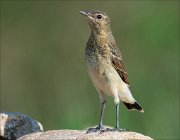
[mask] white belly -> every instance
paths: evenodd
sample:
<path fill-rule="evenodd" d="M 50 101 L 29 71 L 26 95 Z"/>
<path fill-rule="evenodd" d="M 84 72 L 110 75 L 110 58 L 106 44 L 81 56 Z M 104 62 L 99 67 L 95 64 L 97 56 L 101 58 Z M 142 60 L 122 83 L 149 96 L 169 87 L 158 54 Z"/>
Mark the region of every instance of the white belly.
<path fill-rule="evenodd" d="M 100 67 L 100 71 L 96 71 L 93 69 L 89 67 L 88 68 L 88 72 L 92 81 L 94 85 L 98 91 L 100 90 L 104 93 L 110 96 L 111 96 L 118 98 L 117 100 L 121 100 L 126 102 L 129 103 L 133 103 L 135 101 L 133 97 L 132 96 L 127 84 L 123 82 L 121 78 L 114 68 L 113 66 L 107 65 L 103 65 L 103 67 Z M 117 97 L 116 96 L 117 94 Z"/>

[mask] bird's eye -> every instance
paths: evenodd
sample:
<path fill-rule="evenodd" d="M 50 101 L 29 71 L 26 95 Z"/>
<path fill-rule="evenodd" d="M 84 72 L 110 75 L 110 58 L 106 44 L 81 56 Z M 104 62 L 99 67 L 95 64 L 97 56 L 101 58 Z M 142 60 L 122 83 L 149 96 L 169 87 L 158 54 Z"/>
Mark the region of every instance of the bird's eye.
<path fill-rule="evenodd" d="M 100 19 L 102 18 L 102 15 L 97 15 L 97 18 Z"/>

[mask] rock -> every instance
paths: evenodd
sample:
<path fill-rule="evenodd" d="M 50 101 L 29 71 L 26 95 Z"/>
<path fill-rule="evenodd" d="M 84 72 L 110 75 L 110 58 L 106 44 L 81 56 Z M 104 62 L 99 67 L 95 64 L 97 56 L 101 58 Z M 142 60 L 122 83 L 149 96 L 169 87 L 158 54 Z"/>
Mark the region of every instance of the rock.
<path fill-rule="evenodd" d="M 41 124 L 38 122 L 32 119 L 26 115 L 20 113 L 16 113 L 4 112 L 0 114 L 0 139 L 6 140 L 15 140 L 13 139 L 22 140 L 62 140 L 66 139 L 83 140 L 111 139 L 118 140 L 127 139 L 125 140 L 132 139 L 151 140 L 153 139 L 151 138 L 143 135 L 139 133 L 127 131 L 123 132 L 112 131 L 102 132 L 104 133 L 97 132 L 93 132 L 86 134 L 87 130 L 54 130 L 43 132 L 43 128 Z"/>
<path fill-rule="evenodd" d="M 0 136 L 7 139 L 16 139 L 24 135 L 36 132 L 40 132 L 43 131 L 43 127 L 42 126 L 39 122 L 34 120 L 26 115 L 16 112 L 17 113 L 9 112 L 1 112 L 0 115 Z"/>
<path fill-rule="evenodd" d="M 143 135 L 139 133 L 133 132 L 128 131 L 124 132 L 110 131 L 101 133 L 99 132 L 93 132 L 86 134 L 86 130 L 50 130 L 52 131 L 41 132 L 29 134 L 18 139 L 19 140 L 63 140 L 67 139 L 76 140 L 97 140 L 101 139 L 124 140 L 124 139 L 127 140 L 137 139 L 142 140 L 152 140 L 152 138 Z"/>

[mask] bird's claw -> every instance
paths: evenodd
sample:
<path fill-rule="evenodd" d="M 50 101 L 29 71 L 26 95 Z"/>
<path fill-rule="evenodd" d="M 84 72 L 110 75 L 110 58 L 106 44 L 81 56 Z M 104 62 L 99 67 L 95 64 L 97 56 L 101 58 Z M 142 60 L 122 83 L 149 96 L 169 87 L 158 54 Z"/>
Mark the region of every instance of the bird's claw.
<path fill-rule="evenodd" d="M 86 134 L 93 132 L 101 131 L 100 132 L 100 134 L 102 130 L 103 131 L 106 129 L 102 126 L 98 126 L 94 128 L 88 128 L 88 131 L 87 129 Z"/>
<path fill-rule="evenodd" d="M 100 131 L 100 133 L 108 132 L 113 131 L 121 132 L 130 131 L 128 129 L 116 128 L 107 128 L 105 129 Z"/>

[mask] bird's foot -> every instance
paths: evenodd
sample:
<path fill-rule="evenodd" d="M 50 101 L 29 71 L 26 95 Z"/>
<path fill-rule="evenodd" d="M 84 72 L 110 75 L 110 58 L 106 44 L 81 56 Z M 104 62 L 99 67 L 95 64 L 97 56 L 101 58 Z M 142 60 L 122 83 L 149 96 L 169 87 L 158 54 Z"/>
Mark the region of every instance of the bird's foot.
<path fill-rule="evenodd" d="M 95 132 L 100 131 L 100 132 L 105 130 L 106 129 L 102 126 L 98 126 L 94 128 L 88 128 L 86 132 L 86 134 L 93 132 Z"/>
<path fill-rule="evenodd" d="M 130 131 L 128 129 L 116 128 L 107 128 L 103 130 L 102 129 L 100 133 L 108 132 L 115 131 L 119 132 L 123 132 Z"/>

